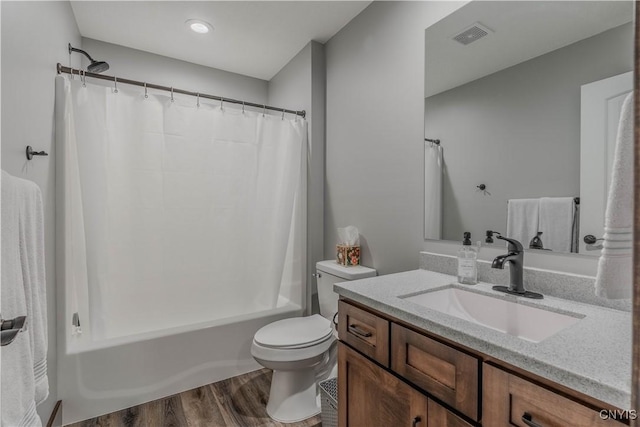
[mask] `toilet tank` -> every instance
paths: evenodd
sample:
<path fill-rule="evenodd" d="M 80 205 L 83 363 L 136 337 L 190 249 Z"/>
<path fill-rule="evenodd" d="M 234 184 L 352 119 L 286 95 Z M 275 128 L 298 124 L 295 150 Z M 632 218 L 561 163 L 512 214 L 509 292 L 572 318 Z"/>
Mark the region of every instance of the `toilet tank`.
<path fill-rule="evenodd" d="M 316 267 L 316 271 L 317 285 L 320 313 L 324 317 L 331 320 L 338 309 L 338 295 L 333 290 L 333 285 L 336 283 L 372 277 L 376 276 L 377 273 L 375 269 L 362 266 L 343 266 L 339 264 L 334 260 L 317 262 Z"/>

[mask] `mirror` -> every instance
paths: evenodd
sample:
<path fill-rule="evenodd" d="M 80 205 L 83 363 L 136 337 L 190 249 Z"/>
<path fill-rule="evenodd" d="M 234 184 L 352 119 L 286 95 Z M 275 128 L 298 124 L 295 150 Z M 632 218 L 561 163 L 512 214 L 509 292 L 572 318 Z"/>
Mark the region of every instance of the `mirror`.
<path fill-rule="evenodd" d="M 480 1 L 471 2 L 427 29 L 425 35 L 425 239 L 461 241 L 464 230 L 472 232 L 472 241 L 485 241 L 485 230 L 495 230 L 518 239 L 527 247 L 539 231 L 544 252 L 572 252 L 599 256 L 598 243 L 584 244 L 584 235 L 602 236 L 610 169 L 617 130 L 617 118 L 622 102 L 632 87 L 633 53 L 633 3 L 629 1 L 599 2 L 565 1 Z"/>

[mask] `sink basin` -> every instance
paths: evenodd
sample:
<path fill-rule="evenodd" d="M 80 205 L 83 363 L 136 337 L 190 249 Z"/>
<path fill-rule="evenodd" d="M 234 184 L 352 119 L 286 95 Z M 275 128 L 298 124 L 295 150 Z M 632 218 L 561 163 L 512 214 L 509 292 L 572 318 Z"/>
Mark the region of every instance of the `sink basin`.
<path fill-rule="evenodd" d="M 446 288 L 401 298 L 431 309 L 517 337 L 533 342 L 539 342 L 580 321 L 585 316 L 578 314 L 567 315 L 529 306 L 479 293 L 465 290 L 452 286 Z"/>

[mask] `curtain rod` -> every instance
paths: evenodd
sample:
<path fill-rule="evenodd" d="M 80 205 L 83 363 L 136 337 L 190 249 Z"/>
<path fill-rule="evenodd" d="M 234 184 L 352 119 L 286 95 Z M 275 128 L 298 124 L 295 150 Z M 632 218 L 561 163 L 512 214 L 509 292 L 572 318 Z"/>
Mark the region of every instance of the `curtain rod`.
<path fill-rule="evenodd" d="M 176 93 L 193 96 L 198 96 L 202 98 L 254 107 L 278 112 L 294 114 L 306 118 L 306 110 L 299 111 L 275 107 L 267 105 L 227 98 L 174 88 L 155 84 L 120 78 L 115 76 L 109 76 L 96 73 L 86 72 L 83 70 L 71 68 L 58 63 L 57 66 L 57 74 L 64 73 L 95 78 L 119 83 L 145 87 L 151 89 L 161 90 Z"/>

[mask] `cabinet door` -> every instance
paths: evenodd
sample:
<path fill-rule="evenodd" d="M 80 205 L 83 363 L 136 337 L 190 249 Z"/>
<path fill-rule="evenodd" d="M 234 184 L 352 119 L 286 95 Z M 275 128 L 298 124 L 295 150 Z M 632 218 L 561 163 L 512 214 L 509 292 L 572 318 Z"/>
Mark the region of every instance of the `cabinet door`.
<path fill-rule="evenodd" d="M 556 427 L 578 426 L 583 427 L 622 427 L 620 423 L 611 419 L 603 420 L 597 411 L 524 379 L 498 368 L 485 364 L 483 371 L 483 425 L 490 426 L 513 426 L 524 427 L 533 426 Z"/>
<path fill-rule="evenodd" d="M 428 398 L 343 343 L 339 343 L 338 368 L 338 397 L 339 427 L 368 427 L 377 426 L 400 427 L 427 427 L 427 416 Z"/>
<path fill-rule="evenodd" d="M 428 405 L 428 427 L 472 427 L 471 425 L 442 406 L 432 400 L 429 400 Z"/>

